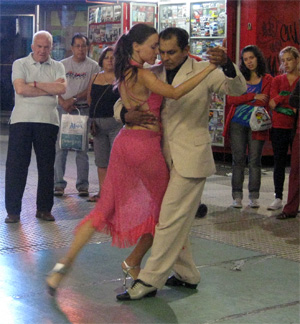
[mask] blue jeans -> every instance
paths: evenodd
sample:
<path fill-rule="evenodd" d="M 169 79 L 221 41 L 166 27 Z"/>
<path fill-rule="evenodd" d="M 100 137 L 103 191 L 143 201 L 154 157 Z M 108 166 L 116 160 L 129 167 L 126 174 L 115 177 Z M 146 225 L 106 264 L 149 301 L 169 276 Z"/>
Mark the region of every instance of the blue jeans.
<path fill-rule="evenodd" d="M 250 127 L 246 127 L 234 122 L 231 122 L 230 127 L 230 134 L 232 157 L 232 195 L 233 199 L 239 198 L 243 199 L 243 193 L 244 171 L 246 166 L 247 156 L 247 147 L 248 149 L 248 156 L 249 178 L 248 188 L 249 192 L 249 199 L 259 199 L 259 192 L 261 184 L 261 160 L 264 141 L 252 139 L 252 132 Z"/>
<path fill-rule="evenodd" d="M 89 184 L 88 178 L 89 174 L 89 165 L 88 150 L 89 146 L 88 141 L 89 125 L 87 128 L 86 145 L 84 151 L 76 151 L 76 159 L 77 175 L 76 188 L 78 191 L 83 190 L 88 190 Z M 54 167 L 54 188 L 58 188 L 65 189 L 68 181 L 64 180 L 64 176 L 66 168 L 66 164 L 68 152 L 68 150 L 60 149 L 59 144 L 59 140 L 57 140 L 56 147 L 56 155 Z M 83 108 L 79 109 L 81 115 L 89 115 L 89 108 Z M 58 107 L 59 116 L 61 122 L 61 115 L 67 113 L 60 107 Z M 78 114 L 77 109 L 70 114 Z"/>

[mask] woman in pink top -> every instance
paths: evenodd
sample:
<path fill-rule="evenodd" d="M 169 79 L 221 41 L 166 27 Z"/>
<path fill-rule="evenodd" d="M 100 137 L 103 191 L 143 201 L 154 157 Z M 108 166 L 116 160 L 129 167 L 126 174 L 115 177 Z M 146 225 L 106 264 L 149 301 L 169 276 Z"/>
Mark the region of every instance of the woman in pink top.
<path fill-rule="evenodd" d="M 295 116 L 296 118 L 295 108 L 289 105 L 289 98 L 296 85 L 300 75 L 299 70 L 300 53 L 295 47 L 289 46 L 281 50 L 279 56 L 281 63 L 280 68 L 284 73 L 274 78 L 272 82 L 270 94 L 270 100 L 269 105 L 272 110 L 272 121 L 271 138 L 274 155 L 274 165 L 273 178 L 275 190 L 275 199 L 268 207 L 269 210 L 276 210 L 282 208 L 283 189 L 285 177 L 285 169 L 288 153 L 288 149 L 292 146 L 295 124 Z"/>

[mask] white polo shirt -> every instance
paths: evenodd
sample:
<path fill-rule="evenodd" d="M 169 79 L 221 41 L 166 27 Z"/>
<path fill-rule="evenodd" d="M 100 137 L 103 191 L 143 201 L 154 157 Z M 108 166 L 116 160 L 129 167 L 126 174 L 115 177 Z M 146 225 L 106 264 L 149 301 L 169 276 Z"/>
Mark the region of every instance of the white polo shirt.
<path fill-rule="evenodd" d="M 59 118 L 57 110 L 57 106 L 58 102 L 57 95 L 42 96 L 36 97 L 26 97 L 22 95 L 18 95 L 15 91 L 15 105 L 11 117 L 10 123 L 12 124 L 22 122 L 27 122 L 46 123 L 59 126 Z M 28 56 L 14 61 L 12 69 L 12 83 L 17 79 L 23 79 L 26 83 L 35 82 L 53 82 L 60 78 L 66 79 L 65 70 L 63 64 L 50 58 L 42 64 L 34 60 L 31 52 Z"/>

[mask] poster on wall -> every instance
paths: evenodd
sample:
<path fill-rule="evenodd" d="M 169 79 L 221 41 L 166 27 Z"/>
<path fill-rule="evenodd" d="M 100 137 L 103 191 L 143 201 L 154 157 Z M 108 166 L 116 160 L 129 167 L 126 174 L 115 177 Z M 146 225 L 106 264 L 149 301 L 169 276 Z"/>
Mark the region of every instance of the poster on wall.
<path fill-rule="evenodd" d="M 156 13 L 156 5 L 149 4 L 135 3 L 130 3 L 130 15 L 131 19 L 130 24 L 131 27 L 136 24 L 139 23 L 144 23 L 149 25 L 153 27 L 156 27 L 156 17 L 155 19 Z"/>
<path fill-rule="evenodd" d="M 91 43 L 89 53 L 89 57 L 93 58 L 94 60 L 98 61 L 102 51 L 104 48 L 113 44 L 117 41 L 122 31 L 122 24 L 121 20 L 122 16 L 122 6 L 118 4 L 119 5 L 105 5 L 89 7 L 88 10 L 88 37 Z"/>
<path fill-rule="evenodd" d="M 172 4 L 164 5 L 164 4 L 159 6 L 159 31 L 161 31 L 169 27 L 177 27 L 185 29 L 189 31 L 188 25 L 189 23 L 189 14 L 187 11 L 187 5 L 185 4 Z"/>

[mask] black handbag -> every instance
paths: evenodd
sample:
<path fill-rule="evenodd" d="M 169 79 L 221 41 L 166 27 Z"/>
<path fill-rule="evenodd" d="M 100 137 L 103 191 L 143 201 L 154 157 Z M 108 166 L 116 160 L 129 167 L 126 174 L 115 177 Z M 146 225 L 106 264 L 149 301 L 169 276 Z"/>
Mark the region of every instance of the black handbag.
<path fill-rule="evenodd" d="M 93 118 L 90 125 L 90 132 L 93 137 L 95 137 L 99 132 L 99 127 L 97 123 L 96 122 L 95 118 Z"/>

